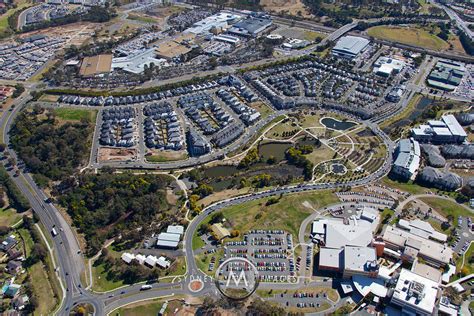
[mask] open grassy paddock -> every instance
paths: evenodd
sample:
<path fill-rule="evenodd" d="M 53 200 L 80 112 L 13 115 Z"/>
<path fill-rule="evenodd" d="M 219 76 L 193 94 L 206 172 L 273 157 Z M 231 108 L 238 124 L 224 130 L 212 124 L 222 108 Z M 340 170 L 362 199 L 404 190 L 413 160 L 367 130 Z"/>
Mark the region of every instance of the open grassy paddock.
<path fill-rule="evenodd" d="M 37 297 L 38 305 L 33 315 L 50 315 L 57 303 L 57 298 L 54 297 L 54 293 L 50 283 L 49 279 L 42 262 L 38 262 L 29 268 L 28 271 L 31 277 L 30 279 L 34 292 Z"/>
<path fill-rule="evenodd" d="M 301 222 L 315 210 L 337 202 L 338 200 L 337 196 L 331 191 L 317 191 L 319 192 L 290 194 L 281 197 L 277 203 L 267 206 L 265 205 L 269 198 L 260 199 L 228 207 L 222 210 L 224 216 L 233 229 L 239 230 L 242 234 L 252 229 L 262 229 L 270 227 L 273 229 L 279 229 L 284 230 L 292 234 L 295 239 L 298 234 Z M 202 239 L 196 234 L 193 239 L 193 248 L 196 249 L 203 246 Z M 302 205 L 305 201 L 311 205 L 312 209 Z M 211 218 L 210 216 L 202 222 L 207 224 Z"/>
<path fill-rule="evenodd" d="M 430 190 L 427 188 L 425 188 L 418 185 L 410 181 L 410 182 L 405 183 L 392 180 L 387 177 L 384 177 L 381 181 L 383 185 L 385 185 L 389 187 L 413 194 L 425 194 Z"/>
<path fill-rule="evenodd" d="M 57 108 L 53 110 L 55 114 L 58 119 L 66 121 L 79 121 L 83 119 L 89 119 L 92 121 L 90 122 L 95 122 L 96 118 L 97 112 L 96 110 L 90 110 L 71 108 Z"/>
<path fill-rule="evenodd" d="M 397 42 L 404 44 L 421 47 L 438 51 L 446 50 L 449 46 L 448 43 L 444 41 L 435 35 L 431 34 L 427 31 L 421 28 L 414 26 L 406 27 L 384 26 L 375 26 L 377 27 L 372 27 L 367 30 L 368 35 L 382 40 L 387 40 Z"/>

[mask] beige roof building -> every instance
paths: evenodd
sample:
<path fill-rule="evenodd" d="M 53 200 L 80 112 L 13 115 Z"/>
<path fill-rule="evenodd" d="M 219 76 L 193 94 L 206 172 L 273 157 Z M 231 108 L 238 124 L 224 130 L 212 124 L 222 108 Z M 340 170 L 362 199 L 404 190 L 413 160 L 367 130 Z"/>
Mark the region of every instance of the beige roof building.
<path fill-rule="evenodd" d="M 222 240 L 223 238 L 231 236 L 230 235 L 230 233 L 228 229 L 224 227 L 223 226 L 221 223 L 216 223 L 211 226 L 211 229 L 214 234 L 217 238 L 218 240 Z"/>
<path fill-rule="evenodd" d="M 421 237 L 410 232 L 399 228 L 398 227 L 388 226 L 384 232 L 383 239 L 386 243 L 387 247 L 397 251 L 402 251 L 406 255 L 415 256 L 416 254 L 432 264 L 436 266 L 448 265 L 453 255 L 453 251 L 449 246 L 433 241 L 433 240 Z"/>
<path fill-rule="evenodd" d="M 89 57 L 85 57 L 82 62 L 79 73 L 80 75 L 85 77 L 92 76 L 100 74 L 108 73 L 111 71 L 112 59 L 112 54 L 104 54 L 102 55 L 98 55 Z"/>

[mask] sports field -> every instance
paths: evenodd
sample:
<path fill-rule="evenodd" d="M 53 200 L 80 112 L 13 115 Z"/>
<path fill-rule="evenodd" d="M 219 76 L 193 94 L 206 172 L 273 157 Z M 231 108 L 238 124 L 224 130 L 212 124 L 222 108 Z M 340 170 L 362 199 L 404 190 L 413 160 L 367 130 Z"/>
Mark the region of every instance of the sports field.
<path fill-rule="evenodd" d="M 437 35 L 431 34 L 427 31 L 420 28 L 410 27 L 381 26 L 377 26 L 368 29 L 367 31 L 368 35 L 379 39 L 392 41 L 397 42 L 404 44 L 416 46 L 434 50 L 439 51 L 446 50 L 449 46 L 449 44 L 436 36 Z"/>

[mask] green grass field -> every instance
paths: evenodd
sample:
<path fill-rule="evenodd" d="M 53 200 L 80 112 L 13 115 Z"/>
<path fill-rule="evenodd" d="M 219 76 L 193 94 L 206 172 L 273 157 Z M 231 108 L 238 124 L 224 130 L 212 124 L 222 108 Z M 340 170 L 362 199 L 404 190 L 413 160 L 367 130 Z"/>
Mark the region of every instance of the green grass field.
<path fill-rule="evenodd" d="M 314 211 L 302 205 L 306 201 L 315 209 L 319 209 L 328 205 L 338 202 L 336 195 L 330 191 L 319 191 L 312 193 L 300 193 L 283 196 L 278 203 L 267 206 L 265 204 L 269 198 L 265 198 L 247 202 L 242 204 L 231 206 L 222 210 L 222 212 L 227 221 L 231 224 L 233 229 L 239 230 L 242 234 L 252 229 L 263 229 L 269 227 L 284 230 L 292 234 L 296 239 L 302 221 Z M 201 245 L 197 240 L 198 236 L 194 236 L 193 241 L 193 247 Z M 210 216 L 202 222 L 207 224 L 211 218 Z"/>
<path fill-rule="evenodd" d="M 52 288 L 46 271 L 44 267 L 42 262 L 38 262 L 29 268 L 28 271 L 31 277 L 31 283 L 34 292 L 37 298 L 38 306 L 35 311 L 33 315 L 50 315 L 57 303 L 57 299 L 54 297 L 54 293 Z"/>
<path fill-rule="evenodd" d="M 105 264 L 101 264 L 96 266 L 92 266 L 93 285 L 92 287 L 94 291 L 103 292 L 113 290 L 119 287 L 124 285 L 125 284 L 121 281 L 117 281 L 109 280 L 106 278 L 107 273 L 105 271 Z"/>
<path fill-rule="evenodd" d="M 15 1 L 17 4 L 17 8 L 12 9 L 8 10 L 5 14 L 0 15 L 0 38 L 5 36 L 13 32 L 14 31 L 10 29 L 8 22 L 8 18 L 13 15 L 16 11 L 22 10 L 24 8 L 28 7 L 30 4 L 23 0 L 19 1 Z"/>
<path fill-rule="evenodd" d="M 420 186 L 416 184 L 411 182 L 412 181 L 405 183 L 392 180 L 387 177 L 384 177 L 381 181 L 383 184 L 393 188 L 413 194 L 424 194 L 426 193 L 430 190 L 428 189 Z"/>
<path fill-rule="evenodd" d="M 108 315 L 115 316 L 154 316 L 158 314 L 166 298 L 157 298 L 157 299 L 149 300 L 131 304 L 120 308 L 116 310 Z M 183 296 L 179 295 L 174 295 L 172 301 L 168 301 L 168 306 L 166 310 L 165 315 L 169 315 L 173 314 L 176 309 L 183 307 L 183 303 L 182 302 Z"/>
<path fill-rule="evenodd" d="M 379 39 L 392 41 L 397 42 L 404 44 L 416 46 L 434 50 L 439 51 L 446 50 L 449 46 L 449 44 L 438 37 L 421 28 L 417 28 L 414 26 L 409 28 L 388 26 L 375 26 L 377 27 L 372 27 L 367 30 L 368 35 Z"/>
<path fill-rule="evenodd" d="M 460 206 L 456 203 L 449 200 L 440 199 L 435 197 L 425 197 L 419 199 L 441 214 L 446 217 L 450 215 L 454 217 L 453 223 L 456 227 L 458 223 L 458 216 L 474 218 L 473 214 L 466 209 Z"/>
<path fill-rule="evenodd" d="M 0 226 L 11 226 L 21 220 L 22 216 L 21 214 L 17 213 L 15 209 L 11 208 L 4 208 L 0 209 Z"/>
<path fill-rule="evenodd" d="M 57 108 L 53 111 L 58 119 L 68 121 L 79 121 L 82 119 L 89 119 L 93 122 L 95 122 L 97 114 L 97 110 L 74 109 L 76 108 Z"/>
<path fill-rule="evenodd" d="M 146 304 L 135 306 L 127 306 L 119 309 L 113 312 L 112 315 L 128 316 L 157 315 L 162 307 L 163 303 L 159 300 L 153 300 Z"/>

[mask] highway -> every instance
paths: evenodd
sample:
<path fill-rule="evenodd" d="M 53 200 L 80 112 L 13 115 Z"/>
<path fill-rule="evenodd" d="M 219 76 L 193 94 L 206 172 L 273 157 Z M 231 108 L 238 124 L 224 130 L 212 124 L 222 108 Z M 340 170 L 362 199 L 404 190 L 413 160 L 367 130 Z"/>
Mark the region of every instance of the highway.
<path fill-rule="evenodd" d="M 469 24 L 472 24 L 471 23 L 464 21 L 454 10 L 450 8 L 446 5 L 439 3 L 435 0 L 434 3 L 435 5 L 444 10 L 451 20 L 455 23 L 457 27 L 461 30 L 472 40 L 473 40 L 473 30 L 472 32 L 470 28 L 469 30 Z"/>

